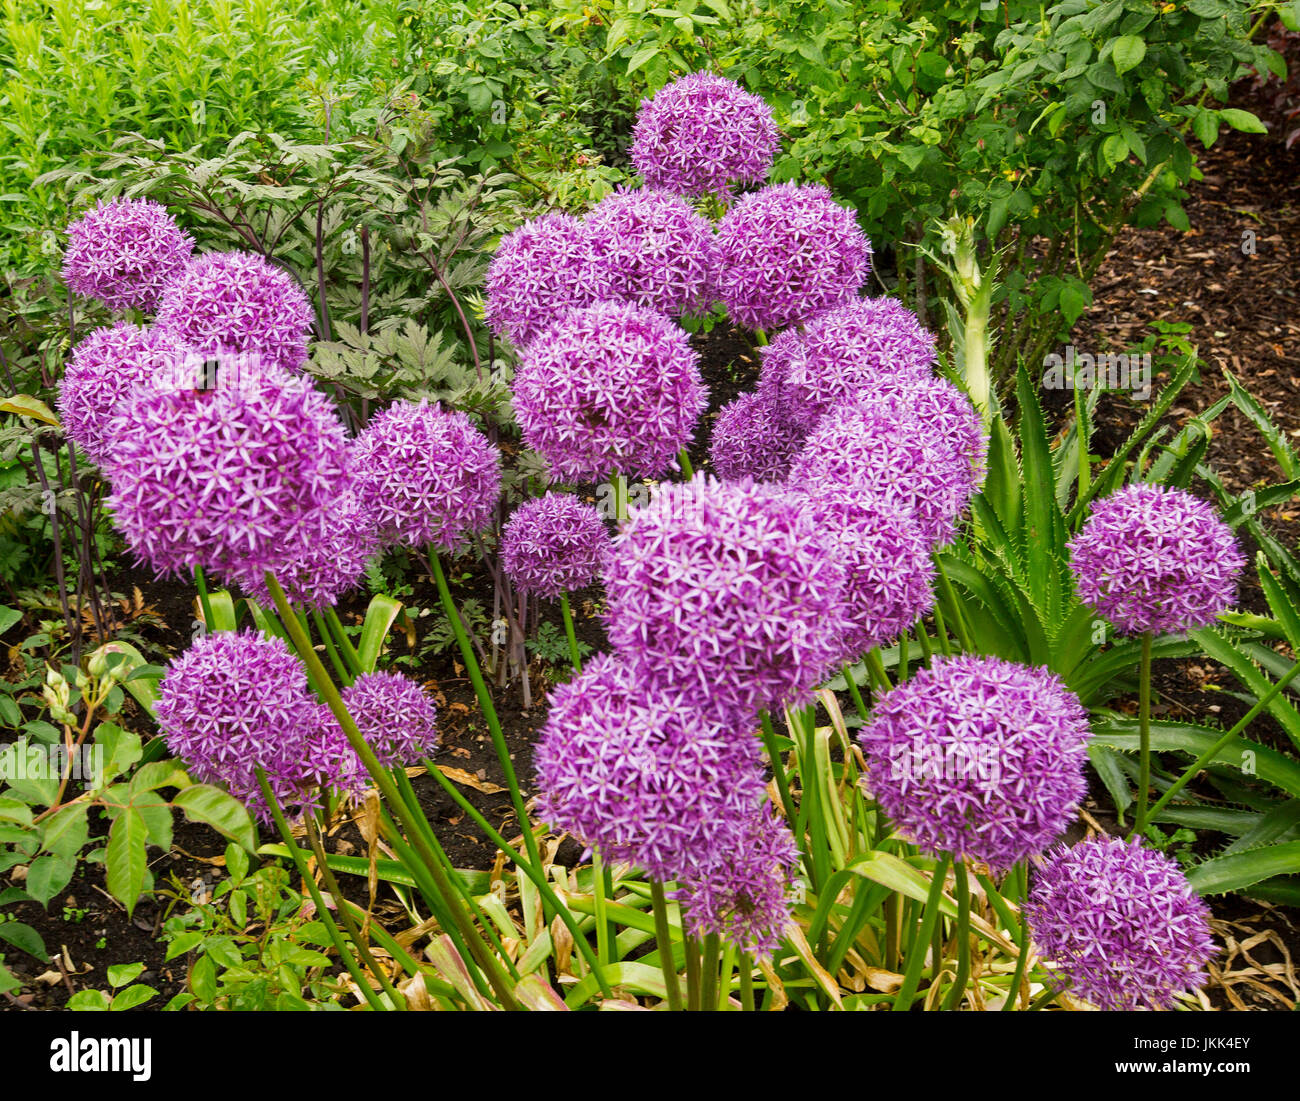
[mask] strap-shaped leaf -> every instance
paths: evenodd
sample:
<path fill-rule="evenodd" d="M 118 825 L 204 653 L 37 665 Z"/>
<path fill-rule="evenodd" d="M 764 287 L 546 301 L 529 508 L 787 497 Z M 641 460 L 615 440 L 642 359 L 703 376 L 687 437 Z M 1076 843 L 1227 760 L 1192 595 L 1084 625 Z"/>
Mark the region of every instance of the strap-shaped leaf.
<path fill-rule="evenodd" d="M 1300 841 L 1293 841 L 1254 850 L 1214 858 L 1192 868 L 1186 876 L 1189 882 L 1200 895 L 1211 895 L 1237 891 L 1272 877 L 1300 872 Z"/>
<path fill-rule="evenodd" d="M 1254 661 L 1216 629 L 1206 628 L 1190 632 L 1190 636 L 1202 647 L 1206 655 L 1228 667 L 1237 677 L 1258 699 L 1266 695 L 1274 684 L 1262 673 Z M 1267 710 L 1282 726 L 1296 746 L 1300 748 L 1300 712 L 1282 695 L 1277 695 L 1267 706 Z"/>

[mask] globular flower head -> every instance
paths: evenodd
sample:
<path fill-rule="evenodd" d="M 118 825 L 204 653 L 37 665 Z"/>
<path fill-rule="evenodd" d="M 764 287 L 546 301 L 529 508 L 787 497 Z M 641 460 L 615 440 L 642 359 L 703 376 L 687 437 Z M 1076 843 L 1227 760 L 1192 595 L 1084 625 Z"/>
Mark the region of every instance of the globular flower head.
<path fill-rule="evenodd" d="M 380 553 L 381 545 L 374 515 L 364 504 L 349 480 L 327 510 L 318 517 L 314 532 L 296 552 L 275 566 L 275 576 L 292 605 L 318 610 L 332 607 L 347 592 L 362 583 L 368 564 Z M 266 607 L 274 604 L 262 570 L 240 568 L 234 579 L 243 589 Z"/>
<path fill-rule="evenodd" d="M 984 436 L 968 398 L 942 380 L 934 379 L 893 390 L 868 390 L 840 402 L 818 423 L 792 467 L 787 485 L 813 497 L 849 487 L 863 501 L 881 501 L 910 510 L 924 537 L 933 544 L 948 543 L 956 532 L 956 521 L 976 491 L 982 471 Z"/>
<path fill-rule="evenodd" d="M 99 298 L 112 310 L 132 308 L 152 312 L 166 284 L 180 272 L 189 261 L 195 241 L 177 225 L 161 204 L 149 200 L 121 198 L 98 202 L 96 207 L 68 226 L 69 241 L 63 264 L 63 277 L 70 290 L 85 297 Z"/>
<path fill-rule="evenodd" d="M 430 543 L 443 550 L 452 551 L 468 534 L 480 532 L 489 526 L 500 491 L 500 453 L 466 414 L 426 403 L 398 402 L 373 416 L 355 443 L 353 463 L 362 504 L 375 517 L 382 538 L 418 548 Z"/>
<path fill-rule="evenodd" d="M 1171 632 L 1208 626 L 1234 602 L 1239 577 L 1245 561 L 1231 530 L 1210 504 L 1180 489 L 1140 482 L 1122 488 L 1093 503 L 1089 518 L 1068 545 L 1079 598 L 1102 613 L 1122 633 Z"/>
<path fill-rule="evenodd" d="M 552 598 L 587 587 L 597 578 L 610 547 L 609 533 L 597 509 L 569 493 L 549 492 L 543 496 L 526 501 L 513 512 L 504 529 L 501 542 L 502 567 L 518 592 Z"/>
<path fill-rule="evenodd" d="M 629 153 L 635 167 L 649 187 L 661 188 L 692 198 L 711 194 L 727 202 L 737 185 L 762 183 L 767 177 L 779 146 L 780 136 L 768 105 L 730 80 L 707 72 L 696 72 L 665 86 L 651 99 L 641 103 Z"/>
<path fill-rule="evenodd" d="M 158 376 L 169 378 L 186 361 L 187 349 L 171 334 L 152 326 L 143 328 L 124 321 L 94 330 L 73 348 L 71 359 L 59 384 L 58 407 L 65 434 L 96 463 L 104 464 L 118 434 L 114 422 L 126 412 L 133 401 L 153 389 Z"/>
<path fill-rule="evenodd" d="M 684 331 L 670 320 L 642 306 L 617 302 L 605 302 L 569 313 L 525 348 L 512 383 L 515 412 L 526 444 L 545 457 L 556 480 L 601 479 L 617 472 L 632 477 L 658 477 L 675 468 L 677 452 L 689 442 L 697 420 L 707 402 L 707 392 L 700 377 L 699 360 Z"/>
<path fill-rule="evenodd" d="M 1053 673 L 991 657 L 961 655 L 938 660 L 881 696 L 859 738 L 869 769 L 868 783 L 878 803 L 907 836 L 929 852 L 948 851 L 961 858 L 985 862 L 998 872 L 1046 849 L 1071 822 L 1086 788 L 1084 768 L 1089 730 L 1086 710 Z"/>
<path fill-rule="evenodd" d="M 255 356 L 267 363 L 291 371 L 300 370 L 307 360 L 309 332 L 314 314 L 307 296 L 290 274 L 256 254 L 239 250 L 201 255 L 189 263 L 165 289 L 159 300 L 156 323 L 202 354 Z"/>
<path fill-rule="evenodd" d="M 776 329 L 802 321 L 853 298 L 870 271 L 872 247 L 858 225 L 854 212 L 838 205 L 824 185 L 788 183 L 770 186 L 743 196 L 724 217 L 717 231 L 716 290 L 734 322 L 755 329 Z"/>
<path fill-rule="evenodd" d="M 767 802 L 757 811 L 749 816 L 737 845 L 732 851 L 720 854 L 721 859 L 699 867 L 682 877 L 681 887 L 672 895 L 681 904 L 684 929 L 697 937 L 713 934 L 739 950 L 758 956 L 768 957 L 779 944 L 792 918 L 790 893 L 799 856 L 793 836 Z"/>
<path fill-rule="evenodd" d="M 589 661 L 580 675 L 552 691 L 547 719 L 533 755 L 542 816 L 556 828 L 568 831 L 609 859 L 631 861 L 659 880 L 679 879 L 695 867 L 710 866 L 738 850 L 739 829 L 765 795 L 758 742 L 750 728 L 734 717 L 700 710 L 685 696 L 648 684 L 625 662 L 604 653 Z"/>
<path fill-rule="evenodd" d="M 842 639 L 841 661 L 854 663 L 871 648 L 888 644 L 934 607 L 933 583 L 935 568 L 930 546 L 909 509 L 882 499 L 861 499 L 851 486 L 827 487 L 807 503 L 823 529 L 830 532 L 848 569 L 843 598 L 844 617 L 848 624 Z"/>
<path fill-rule="evenodd" d="M 495 332 L 522 346 L 552 324 L 570 308 L 586 306 L 598 300 L 588 226 L 570 215 L 552 212 L 533 220 L 502 238 L 490 266 L 486 282 L 485 318 Z"/>
<path fill-rule="evenodd" d="M 762 352 L 762 387 L 781 392 L 790 420 L 809 431 L 833 405 L 865 387 L 899 384 L 906 380 L 926 380 L 935 357 L 935 340 L 913 313 L 891 298 L 857 299 L 814 316 L 800 328 L 785 329 Z"/>
<path fill-rule="evenodd" d="M 1025 911 L 1034 943 L 1044 958 L 1057 965 L 1070 993 L 1105 1010 L 1168 1009 L 1177 996 L 1205 984 L 1206 965 L 1217 953 L 1209 927 L 1210 909 L 1191 887 L 1175 862 L 1164 854 L 1144 848 L 1136 838 L 1129 842 L 1116 837 L 1094 837 L 1051 853 L 1043 867 L 1037 870 Z"/>
<path fill-rule="evenodd" d="M 315 807 L 319 784 L 354 793 L 362 789 L 362 766 L 325 707 L 310 695 L 303 665 L 282 640 L 246 631 L 210 633 L 198 639 L 186 652 L 171 661 L 161 682 L 155 713 L 169 751 L 186 762 L 190 775 L 199 782 L 223 784 L 264 821 L 272 820 L 255 771 L 262 768 L 278 803 L 285 809 Z"/>
<path fill-rule="evenodd" d="M 374 672 L 362 674 L 342 692 L 343 701 L 363 737 L 382 765 L 404 767 L 433 752 L 437 745 L 436 708 L 418 682 L 398 673 Z"/>
<path fill-rule="evenodd" d="M 723 480 L 736 480 L 749 477 L 758 482 L 779 482 L 785 479 L 806 438 L 806 433 L 789 421 L 783 408 L 763 391 L 742 394 L 719 411 L 713 424 L 710 447 L 710 459 L 714 470 Z"/>
<path fill-rule="evenodd" d="M 157 387 L 133 404 L 131 417 L 121 419 L 108 466 L 113 492 L 109 502 L 117 525 L 133 550 L 160 573 L 187 574 L 196 566 L 230 577 L 282 566 L 302 554 L 347 480 L 349 444 L 334 405 L 303 376 L 257 367 L 220 376 L 214 389 L 195 389 L 182 379 Z"/>
<path fill-rule="evenodd" d="M 847 569 L 803 502 L 782 489 L 743 481 L 723 483 L 700 475 L 693 482 L 663 486 L 646 507 L 635 510 L 617 538 L 605 573 L 608 635 L 612 645 L 646 680 L 656 680 L 702 702 L 752 715 L 761 708 L 774 708 L 810 690 L 827 674 L 844 627 L 842 601 Z"/>
<path fill-rule="evenodd" d="M 713 227 L 683 199 L 665 190 L 619 190 L 601 201 L 585 218 L 593 259 L 595 277 L 607 297 L 634 303 L 671 317 L 704 313 L 710 305 L 714 243 Z"/>

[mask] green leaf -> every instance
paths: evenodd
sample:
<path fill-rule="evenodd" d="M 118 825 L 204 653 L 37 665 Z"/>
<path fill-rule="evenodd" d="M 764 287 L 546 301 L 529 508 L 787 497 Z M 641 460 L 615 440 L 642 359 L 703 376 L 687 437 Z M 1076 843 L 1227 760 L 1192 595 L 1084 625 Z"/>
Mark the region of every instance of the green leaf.
<path fill-rule="evenodd" d="M 358 655 L 363 671 L 371 672 L 375 670 L 386 637 L 393 623 L 403 606 L 401 602 L 387 595 L 379 594 L 370 601 L 363 624 L 358 649 Z"/>
<path fill-rule="evenodd" d="M 1227 369 L 1223 372 L 1229 383 L 1232 402 L 1260 433 L 1267 442 L 1287 480 L 1300 479 L 1300 462 L 1285 435 L 1272 421 L 1263 407 L 1239 382 Z"/>
<path fill-rule="evenodd" d="M 1273 687 L 1273 682 L 1262 673 L 1253 661 L 1218 631 L 1212 628 L 1189 631 L 1189 636 L 1197 642 L 1208 656 L 1229 668 L 1237 677 L 1259 700 Z M 1274 697 L 1267 706 L 1268 712 L 1278 721 L 1296 746 L 1300 748 L 1300 714 L 1283 694 Z"/>
<path fill-rule="evenodd" d="M 1085 285 L 1071 282 L 1061 288 L 1059 299 L 1061 312 L 1068 325 L 1073 325 L 1088 307 L 1091 300 L 1090 293 Z M 1119 155 L 1113 158 L 1107 156 L 1109 165 L 1113 167 L 1125 153 L 1119 151 Z M 1107 143 L 1117 135 L 1112 135 L 1106 139 Z M 1118 152 L 1118 147 L 1113 147 L 1114 151 Z M 1128 149 L 1125 145 L 1124 152 Z"/>
<path fill-rule="evenodd" d="M 85 990 L 74 993 L 66 1004 L 66 1008 L 73 1011 L 108 1011 L 110 1007 L 109 997 L 103 991 L 95 990 Z"/>
<path fill-rule="evenodd" d="M 1281 803 L 1260 817 L 1247 831 L 1243 833 L 1219 855 L 1228 855 L 1260 848 L 1282 840 L 1300 824 L 1300 798 Z"/>
<path fill-rule="evenodd" d="M 147 825 L 143 817 L 136 808 L 128 806 L 115 818 L 110 831 L 106 857 L 106 880 L 109 892 L 125 906 L 130 917 L 144 888 L 147 863 L 146 857 Z"/>
<path fill-rule="evenodd" d="M 27 924 L 17 921 L 0 921 L 0 941 L 6 941 L 36 959 L 44 963 L 49 961 L 49 954 L 39 933 Z"/>
<path fill-rule="evenodd" d="M 97 727 L 94 736 L 96 744 L 103 748 L 105 761 L 103 773 L 99 778 L 99 786 L 104 786 L 115 778 L 124 774 L 141 759 L 142 747 L 139 735 L 110 722 L 103 722 Z"/>
<path fill-rule="evenodd" d="M 1267 134 L 1267 129 L 1259 119 L 1251 112 L 1237 108 L 1223 108 L 1218 111 L 1219 117 L 1232 128 L 1239 131 L 1250 133 Z"/>
<path fill-rule="evenodd" d="M 46 855 L 37 859 L 29 866 L 26 887 L 28 894 L 46 908 L 50 900 L 66 887 L 71 878 L 75 866 L 74 862 L 55 855 Z"/>
<path fill-rule="evenodd" d="M 604 977 L 610 986 L 622 987 L 633 993 L 666 999 L 667 993 L 663 972 L 660 968 L 634 962 L 611 963 L 601 969 Z M 594 973 L 588 975 L 570 989 L 564 999 L 566 1006 L 571 1009 L 581 1006 L 591 999 L 601 989 L 598 977 Z"/>
<path fill-rule="evenodd" d="M 216 969 L 214 961 L 208 955 L 203 955 L 195 962 L 190 974 L 190 985 L 200 1001 L 210 1005 L 216 999 Z"/>
<path fill-rule="evenodd" d="M 182 809 L 189 819 L 210 825 L 228 839 L 241 845 L 251 853 L 257 850 L 257 835 L 246 807 L 227 793 L 209 785 L 194 785 L 179 791 L 172 801 L 173 805 Z"/>
<path fill-rule="evenodd" d="M 651 60 L 661 52 L 658 44 L 643 46 L 633 54 L 624 75 L 629 76 Z"/>
<path fill-rule="evenodd" d="M 89 804 L 84 802 L 76 802 L 61 808 L 44 822 L 41 843 L 43 849 L 71 862 L 84 846 L 89 836 L 88 816 Z"/>
<path fill-rule="evenodd" d="M 1111 58 L 1118 74 L 1122 75 L 1131 70 L 1141 63 L 1146 53 L 1146 44 L 1143 39 L 1135 35 L 1124 35 L 1114 40 L 1111 53 Z"/>
<path fill-rule="evenodd" d="M 1061 608 L 1061 581 L 1057 566 L 1064 556 L 1065 524 L 1055 499 L 1049 440 L 1044 417 L 1033 385 L 1022 363 L 1017 370 L 1017 393 L 1021 416 L 1020 431 L 1026 507 L 1025 540 L 1028 557 L 1030 594 L 1049 622 L 1059 615 Z"/>
<path fill-rule="evenodd" d="M 129 987 L 113 998 L 110 1007 L 110 1011 L 127 1011 L 147 1002 L 157 995 L 158 991 L 153 987 L 142 984 L 138 984 Z"/>
<path fill-rule="evenodd" d="M 1274 876 L 1300 872 L 1300 841 L 1292 841 L 1246 852 L 1217 857 L 1191 868 L 1187 874 L 1187 880 L 1200 895 L 1211 895 L 1236 891 Z"/>
<path fill-rule="evenodd" d="M 22 826 L 27 827 L 31 826 L 33 817 L 30 806 L 25 802 L 0 795 L 0 821 L 15 822 Z"/>
<path fill-rule="evenodd" d="M 55 427 L 61 427 L 59 419 L 44 402 L 30 395 L 20 394 L 0 400 L 0 413 L 14 414 L 34 419 Z"/>
<path fill-rule="evenodd" d="M 1219 115 L 1215 110 L 1198 107 L 1193 117 L 1192 129 L 1196 137 L 1207 149 L 1213 146 L 1218 137 L 1220 125 Z"/>
<path fill-rule="evenodd" d="M 110 965 L 107 969 L 107 976 L 109 984 L 114 988 L 122 987 L 130 983 L 137 977 L 144 972 L 146 966 L 142 963 Z"/>
<path fill-rule="evenodd" d="M 137 770 L 129 785 L 132 795 L 140 794 L 166 787 L 189 787 L 190 780 L 183 767 L 175 760 L 147 763 Z"/>
<path fill-rule="evenodd" d="M 5 605 L 0 605 L 0 635 L 2 635 L 23 618 L 22 613 Z"/>
<path fill-rule="evenodd" d="M 235 844 L 228 844 L 225 853 L 226 866 L 229 877 L 236 884 L 240 883 L 246 876 L 249 868 L 249 857 L 246 850 Z"/>

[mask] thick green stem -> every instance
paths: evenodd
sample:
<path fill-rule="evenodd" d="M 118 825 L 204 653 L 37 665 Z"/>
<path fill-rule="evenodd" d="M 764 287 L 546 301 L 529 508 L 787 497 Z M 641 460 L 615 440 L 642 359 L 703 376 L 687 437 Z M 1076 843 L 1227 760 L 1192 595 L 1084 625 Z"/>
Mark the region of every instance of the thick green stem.
<path fill-rule="evenodd" d="M 301 658 L 312 673 L 324 700 L 379 789 L 385 801 L 401 823 L 412 845 L 424 863 L 440 897 L 446 900 L 454 921 L 502 1004 L 509 1009 L 520 1008 L 499 960 L 491 953 L 465 914 L 441 863 L 425 841 L 411 809 L 407 807 L 391 777 L 377 759 L 343 702 L 337 688 L 330 679 L 300 621 L 294 614 L 274 573 L 268 569 L 264 578 L 280 616 Z"/>
<path fill-rule="evenodd" d="M 570 652 L 571 662 L 575 671 L 581 671 L 582 665 L 568 593 L 561 593 L 561 610 Z"/>
<path fill-rule="evenodd" d="M 354 676 L 363 672 L 359 655 L 356 649 L 347 634 L 333 607 L 328 607 L 325 612 L 325 617 L 333 631 L 340 650 Z"/>
<path fill-rule="evenodd" d="M 1018 885 L 1020 916 L 1017 944 L 1018 949 L 1016 966 L 1005 1002 L 1002 1007 L 1003 1011 L 1009 1011 L 1013 1009 L 1019 997 L 1027 966 L 1031 940 L 1028 922 L 1024 912 L 1024 908 L 1027 897 L 1028 876 L 1027 863 L 1021 860 L 1016 866 L 1013 873 Z"/>
<path fill-rule="evenodd" d="M 652 879 L 650 884 L 652 906 L 656 936 L 670 1011 L 680 1011 L 682 1007 L 681 992 L 674 957 L 666 896 L 663 883 Z"/>
<path fill-rule="evenodd" d="M 957 906 L 956 941 L 957 949 L 957 970 L 951 990 L 944 1007 L 949 1011 L 960 1009 L 970 971 L 970 923 L 971 897 L 966 866 L 963 859 L 954 859 L 955 894 Z"/>
<path fill-rule="evenodd" d="M 939 916 L 939 902 L 942 895 L 949 859 L 948 853 L 941 853 L 936 865 L 927 898 L 919 932 L 908 952 L 903 981 L 897 993 L 892 1007 L 894 1011 L 905 1011 L 910 1009 L 925 961 L 926 949 L 929 944 Z"/>
<path fill-rule="evenodd" d="M 200 601 L 200 605 L 204 619 L 204 626 L 207 631 L 215 630 L 207 587 L 204 572 L 201 566 L 195 565 L 194 570 L 194 578 Z"/>
<path fill-rule="evenodd" d="M 755 1011 L 755 1005 L 753 983 L 753 961 L 748 952 L 741 952 L 739 962 L 741 1011 L 751 1012 Z"/>
<path fill-rule="evenodd" d="M 717 933 L 709 933 L 704 937 L 701 962 L 700 1000 L 702 1010 L 715 1011 L 718 1005 L 718 994 L 720 939 Z"/>
<path fill-rule="evenodd" d="M 684 943 L 685 947 L 685 959 L 687 994 L 687 1011 L 698 1011 L 701 1006 L 701 993 L 700 986 L 701 972 L 700 943 L 695 937 L 687 936 Z"/>
<path fill-rule="evenodd" d="M 313 610 L 311 616 L 324 645 L 331 662 L 340 682 L 346 685 L 351 685 L 353 678 L 337 651 L 329 630 L 320 613 Z"/>
<path fill-rule="evenodd" d="M 777 737 L 768 711 L 764 710 L 760 712 L 762 738 L 777 787 L 783 813 L 789 823 L 795 823 L 795 812 L 784 765 L 784 761 L 777 744 Z"/>
<path fill-rule="evenodd" d="M 1133 832 L 1141 838 L 1147 822 L 1148 791 L 1150 784 L 1150 709 L 1152 646 L 1153 632 L 1147 631 L 1142 634 L 1141 650 L 1139 698 L 1139 772 L 1134 827 Z"/>
<path fill-rule="evenodd" d="M 685 481 L 691 481 L 694 476 L 694 471 L 687 452 L 684 447 L 679 450 L 678 458 Z"/>

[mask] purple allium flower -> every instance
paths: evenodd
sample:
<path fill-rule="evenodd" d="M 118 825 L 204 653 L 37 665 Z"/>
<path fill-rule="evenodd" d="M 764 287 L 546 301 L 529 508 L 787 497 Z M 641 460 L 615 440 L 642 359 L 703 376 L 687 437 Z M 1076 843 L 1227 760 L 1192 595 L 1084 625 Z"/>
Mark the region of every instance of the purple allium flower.
<path fill-rule="evenodd" d="M 269 368 L 245 370 L 232 380 L 220 375 L 215 389 L 195 390 L 180 383 L 155 389 L 133 404 L 131 417 L 121 419 L 107 469 L 113 488 L 110 504 L 117 525 L 136 554 L 160 573 L 185 573 L 198 566 L 229 577 L 283 566 L 301 555 L 318 531 L 325 511 L 333 506 L 348 474 L 349 443 L 335 406 L 304 377 Z"/>
<path fill-rule="evenodd" d="M 634 511 L 618 537 L 605 572 L 608 634 L 611 644 L 645 680 L 656 680 L 705 705 L 752 714 L 761 708 L 774 708 L 812 689 L 828 673 L 846 624 L 842 605 L 846 570 L 830 537 L 820 529 L 805 502 L 782 489 L 743 481 L 723 483 L 700 475 L 690 483 L 663 485 L 646 507 Z"/>
<path fill-rule="evenodd" d="M 325 707 L 310 696 L 304 666 L 281 639 L 248 631 L 211 633 L 200 638 L 186 652 L 170 662 L 162 679 L 155 714 L 169 751 L 184 760 L 192 777 L 202 783 L 222 783 L 264 821 L 272 820 L 255 772 L 262 767 L 278 803 L 285 809 L 315 807 L 315 789 L 320 783 L 350 792 L 360 791 L 364 774 L 357 758 Z"/>
<path fill-rule="evenodd" d="M 467 534 L 480 532 L 489 527 L 501 487 L 500 453 L 466 414 L 423 403 L 398 402 L 374 416 L 354 444 L 354 465 L 362 504 L 375 516 L 382 538 L 418 548 L 430 543 L 442 550 L 453 551 Z"/>
<path fill-rule="evenodd" d="M 641 104 L 629 153 L 635 167 L 649 187 L 662 188 L 691 198 L 713 194 L 723 201 L 729 200 L 736 185 L 763 183 L 767 176 L 779 147 L 780 136 L 769 106 L 760 98 L 746 92 L 735 82 L 708 72 L 696 72 L 675 81 Z"/>
<path fill-rule="evenodd" d="M 707 403 L 707 392 L 701 381 L 698 356 L 683 329 L 658 313 L 629 303 L 605 302 L 569 313 L 525 348 L 512 385 L 514 407 L 525 443 L 545 457 L 556 480 L 601 479 L 617 472 L 632 477 L 658 477 L 675 468 L 677 452 L 689 442 L 697 420 Z"/>
<path fill-rule="evenodd" d="M 96 207 L 68 226 L 69 242 L 64 258 L 63 277 L 70 290 L 81 295 L 100 299 L 112 310 L 135 308 L 147 313 L 153 309 L 166 284 L 188 263 L 195 241 L 180 229 L 162 205 L 146 199 L 100 200 Z"/>
<path fill-rule="evenodd" d="M 609 533 L 597 509 L 569 493 L 548 492 L 544 496 L 525 501 L 512 513 L 503 531 L 500 550 L 503 569 L 519 592 L 552 598 L 589 586 L 598 575 L 610 548 Z"/>
<path fill-rule="evenodd" d="M 403 767 L 434 751 L 438 741 L 435 706 L 417 682 L 398 673 L 376 672 L 359 675 L 352 685 L 342 689 L 342 699 L 363 737 L 382 765 Z"/>
<path fill-rule="evenodd" d="M 762 482 L 778 482 L 785 479 L 806 438 L 806 433 L 791 423 L 780 406 L 763 391 L 742 394 L 719 411 L 713 425 L 710 447 L 710 460 L 719 477 L 725 480 L 736 480 L 746 477 Z"/>
<path fill-rule="evenodd" d="M 171 335 L 153 326 L 141 328 L 125 321 L 95 330 L 76 345 L 59 386 L 58 406 L 65 434 L 94 462 L 104 464 L 117 436 L 114 423 L 134 400 L 153 389 L 157 377 L 170 378 L 186 361 L 187 349 Z"/>
<path fill-rule="evenodd" d="M 1172 632 L 1208 626 L 1234 602 L 1239 575 L 1245 563 L 1232 531 L 1210 504 L 1180 489 L 1140 482 L 1122 488 L 1093 503 L 1088 520 L 1068 544 L 1079 599 L 1101 612 L 1121 633 Z"/>
<path fill-rule="evenodd" d="M 809 431 L 834 404 L 866 387 L 929 379 L 935 353 L 934 336 L 920 324 L 915 315 L 892 298 L 859 299 L 814 316 L 799 329 L 785 329 L 762 351 L 762 387 L 778 390 L 788 405 L 788 415 L 793 422 Z"/>
<path fill-rule="evenodd" d="M 851 487 L 829 487 L 808 501 L 810 508 L 820 525 L 835 537 L 849 572 L 844 591 L 844 610 L 849 625 L 842 639 L 841 660 L 854 663 L 871 648 L 889 643 L 933 608 L 935 567 L 930 545 L 922 534 L 910 509 L 880 499 L 863 501 Z"/>
<path fill-rule="evenodd" d="M 287 558 L 275 566 L 275 576 L 292 605 L 320 610 L 333 606 L 342 595 L 360 584 L 370 561 L 380 553 L 381 545 L 374 516 L 349 482 L 319 518 L 315 532 L 292 558 Z M 251 596 L 267 608 L 274 604 L 262 570 L 240 569 L 234 579 Z"/>
<path fill-rule="evenodd" d="M 755 329 L 773 329 L 800 322 L 853 298 L 870 271 L 871 245 L 857 224 L 854 212 L 837 204 L 825 186 L 788 183 L 767 187 L 742 197 L 721 221 L 717 233 L 715 288 L 734 322 Z"/>
<path fill-rule="evenodd" d="M 631 302 L 673 317 L 703 313 L 710 305 L 714 243 L 713 226 L 680 197 L 664 190 L 617 191 L 600 202 L 585 218 L 597 277 L 610 298 Z"/>
<path fill-rule="evenodd" d="M 587 225 L 570 215 L 552 212 L 533 220 L 502 238 L 490 266 L 486 282 L 485 318 L 494 331 L 522 347 L 571 308 L 587 306 L 599 300 Z"/>
<path fill-rule="evenodd" d="M 309 333 L 313 318 L 312 307 L 305 293 L 291 275 L 257 254 L 237 251 L 204 254 L 194 259 L 165 289 L 158 303 L 157 323 L 202 354 L 253 356 L 286 370 L 297 371 L 307 362 Z"/>
<path fill-rule="evenodd" d="M 1000 873 L 1022 858 L 1044 851 L 1070 823 L 1086 790 L 1084 767 L 1089 730 L 1086 710 L 1052 672 L 991 657 L 961 655 L 940 659 L 880 696 L 859 738 L 868 766 L 868 784 L 878 803 L 903 832 L 928 852 L 948 851 L 961 858 L 982 861 Z"/>
<path fill-rule="evenodd" d="M 1033 940 L 1044 957 L 1059 967 L 1061 975 L 1070 980 L 1068 992 L 1105 1010 L 1168 1009 L 1178 995 L 1205 984 L 1206 965 L 1217 953 L 1209 926 L 1210 909 L 1191 887 L 1175 862 L 1164 854 L 1144 848 L 1136 838 L 1128 842 L 1116 837 L 1096 837 L 1053 851 L 1036 875 L 1025 910 Z"/>
<path fill-rule="evenodd" d="M 589 846 L 599 846 L 607 859 L 631 861 L 659 880 L 681 879 L 695 866 L 710 866 L 736 852 L 741 826 L 765 796 L 758 740 L 744 723 L 718 712 L 703 712 L 684 696 L 646 683 L 626 662 L 602 653 L 591 660 L 577 677 L 552 691 L 548 716 L 534 754 L 541 816 L 558 829 L 569 831 Z"/>
<path fill-rule="evenodd" d="M 982 465 L 983 436 L 972 407 L 968 410 L 974 421 L 963 415 L 959 400 L 945 398 L 943 381 L 936 379 L 895 391 L 868 391 L 840 403 L 818 423 L 792 467 L 787 485 L 812 497 L 849 488 L 863 501 L 878 500 L 910 509 L 924 537 L 935 544 L 945 544 L 955 536 L 956 522 L 976 490 L 981 468 L 973 463 L 971 451 Z M 970 400 L 956 392 L 969 408 Z"/>
<path fill-rule="evenodd" d="M 672 896 L 681 904 L 683 925 L 689 934 L 699 937 L 714 933 L 739 950 L 767 958 L 776 949 L 792 919 L 790 895 L 799 854 L 792 834 L 768 802 L 756 813 L 752 813 L 735 849 L 717 854 L 720 858 L 683 876 L 681 886 Z"/>

